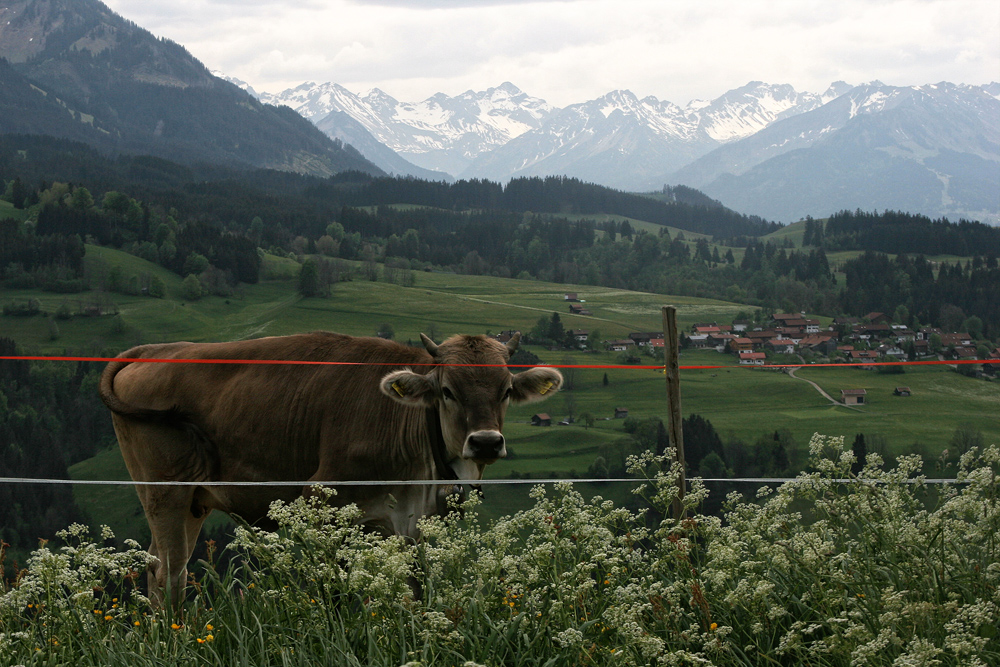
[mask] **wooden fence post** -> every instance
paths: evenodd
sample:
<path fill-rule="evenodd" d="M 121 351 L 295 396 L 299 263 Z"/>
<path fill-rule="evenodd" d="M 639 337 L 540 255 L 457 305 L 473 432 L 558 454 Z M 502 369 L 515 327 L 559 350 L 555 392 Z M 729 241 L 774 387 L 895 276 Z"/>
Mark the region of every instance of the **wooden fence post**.
<path fill-rule="evenodd" d="M 675 449 L 677 461 L 680 465 L 679 492 L 674 504 L 674 519 L 680 521 L 684 514 L 683 502 L 686 486 L 685 460 L 683 439 L 679 368 L 679 336 L 677 328 L 676 307 L 666 305 L 662 310 L 662 314 L 665 344 L 664 356 L 667 394 L 669 409 L 669 435 L 670 443 Z"/>

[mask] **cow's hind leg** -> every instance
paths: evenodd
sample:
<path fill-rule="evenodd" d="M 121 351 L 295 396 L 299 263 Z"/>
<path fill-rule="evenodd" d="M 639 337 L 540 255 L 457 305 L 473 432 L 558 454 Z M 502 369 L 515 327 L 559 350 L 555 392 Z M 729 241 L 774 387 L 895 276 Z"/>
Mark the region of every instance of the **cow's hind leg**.
<path fill-rule="evenodd" d="M 208 512 L 200 501 L 202 493 L 195 486 L 151 486 L 141 485 L 136 487 L 152 536 L 150 552 L 157 560 L 148 567 L 149 597 L 154 606 L 163 607 L 167 597 L 175 607 L 179 601 L 187 578 L 187 564 L 196 545 L 198 534 Z M 192 433 L 179 428 L 114 415 L 114 426 L 125 462 L 133 480 L 209 479 L 210 461 L 205 460 L 203 444 Z"/>
<path fill-rule="evenodd" d="M 207 516 L 206 512 L 193 511 L 194 487 L 169 487 L 152 488 L 146 487 L 140 492 L 152 535 L 150 552 L 157 560 L 148 567 L 149 598 L 155 606 L 162 607 L 168 605 L 175 607 L 183 600 L 183 591 L 187 581 L 187 564 L 196 546 L 200 530 Z"/>

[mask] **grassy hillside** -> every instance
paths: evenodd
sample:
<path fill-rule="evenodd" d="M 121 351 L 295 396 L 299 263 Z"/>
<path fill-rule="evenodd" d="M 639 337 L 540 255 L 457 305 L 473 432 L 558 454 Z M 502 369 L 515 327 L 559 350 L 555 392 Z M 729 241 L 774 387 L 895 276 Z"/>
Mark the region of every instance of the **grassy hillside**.
<path fill-rule="evenodd" d="M 58 322 L 59 337 L 52 341 L 45 317 L 2 317 L 3 331 L 27 350 L 43 353 L 121 348 L 138 342 L 217 341 L 317 330 L 333 330 L 356 335 L 372 335 L 383 321 L 392 324 L 398 340 L 417 340 L 420 332 L 434 332 L 439 338 L 455 333 L 498 332 L 505 329 L 531 330 L 539 318 L 558 312 L 565 328 L 598 329 L 604 338 L 622 337 L 633 331 L 660 331 L 662 305 L 677 305 L 679 324 L 683 329 L 698 321 L 729 321 L 746 306 L 714 300 L 648 294 L 598 287 L 417 271 L 415 287 L 360 280 L 338 283 L 329 298 L 303 298 L 294 290 L 294 260 L 267 257 L 268 266 L 290 278 L 241 287 L 238 295 L 227 298 L 209 296 L 190 303 L 180 296 L 180 278 L 156 265 L 119 251 L 88 245 L 87 261 L 94 270 L 119 264 L 127 273 L 148 273 L 159 276 L 167 286 L 166 299 L 108 294 L 117 305 L 119 316 L 78 317 Z M 873 402 L 860 411 L 835 408 L 804 382 L 784 375 L 737 368 L 731 357 L 708 351 L 682 352 L 682 364 L 731 364 L 723 370 L 684 371 L 683 386 L 685 415 L 696 412 L 709 418 L 721 433 L 741 433 L 783 427 L 803 441 L 814 432 L 879 431 L 901 442 L 938 442 L 960 422 L 976 423 L 1000 440 L 1000 430 L 983 417 L 983 402 L 1000 405 L 999 387 L 934 367 L 911 370 L 899 377 L 849 369 L 810 369 L 798 375 L 815 380 L 837 397 L 841 388 L 867 386 Z M 571 393 L 577 413 L 588 411 L 597 416 L 610 416 L 614 406 L 628 407 L 637 418 L 664 414 L 663 376 L 654 371 L 577 369 L 577 389 Z M 63 295 L 31 290 L 3 290 L 0 300 L 38 298 L 44 311 L 53 312 L 63 303 L 93 300 L 95 294 Z M 609 353 L 556 352 L 533 349 L 545 362 L 587 365 L 619 363 L 618 355 Z M 568 291 L 576 291 L 593 316 L 571 315 L 563 297 Z M 880 398 L 899 384 L 909 384 L 915 393 L 910 402 Z M 544 404 L 554 416 L 567 412 L 564 395 Z M 527 422 L 538 407 L 512 410 L 512 420 Z M 940 409 L 931 411 L 925 400 L 935 400 Z M 610 386 L 601 385 L 607 371 Z"/>
<path fill-rule="evenodd" d="M 238 294 L 227 298 L 210 296 L 192 302 L 181 298 L 181 278 L 161 267 L 118 250 L 87 245 L 88 269 L 92 275 L 117 265 L 128 275 L 147 273 L 161 278 L 167 286 L 165 299 L 115 294 L 106 295 L 116 304 L 124 327 L 112 316 L 75 318 L 58 322 L 59 337 L 52 341 L 45 317 L 3 318 L 4 330 L 24 348 L 50 354 L 66 349 L 124 348 L 137 342 L 194 341 L 220 341 L 314 330 L 334 330 L 357 335 L 372 335 L 383 321 L 393 324 L 397 340 L 418 339 L 418 334 L 433 327 L 438 334 L 497 332 L 506 329 L 530 329 L 539 318 L 558 311 L 566 328 L 598 329 L 609 338 L 635 331 L 661 329 L 660 307 L 669 303 L 678 306 L 681 327 L 702 320 L 728 320 L 745 307 L 726 302 L 690 297 L 671 297 L 598 287 L 439 273 L 417 272 L 415 287 L 358 280 L 336 284 L 329 298 L 304 298 L 295 291 L 294 279 L 297 272 L 294 260 L 266 257 L 265 275 L 285 276 L 286 280 L 264 280 L 256 285 L 241 286 Z M 73 309 L 94 300 L 95 292 L 65 295 L 35 290 L 0 290 L 0 302 L 38 298 L 44 312 L 53 313 L 65 302 Z M 570 315 L 564 299 L 565 292 L 577 292 L 593 315 L 589 317 Z"/>
<path fill-rule="evenodd" d="M 790 239 L 796 248 L 802 247 L 802 243 L 805 231 L 805 221 L 799 221 L 787 225 L 760 238 L 764 242 L 772 241 L 780 246 Z"/>
<path fill-rule="evenodd" d="M 719 301 L 658 295 L 595 287 L 417 271 L 413 288 L 358 279 L 336 284 L 329 298 L 303 298 L 294 290 L 298 264 L 290 259 L 266 256 L 264 276 L 283 277 L 240 288 L 238 295 L 187 301 L 181 297 L 181 278 L 157 266 L 115 250 L 88 245 L 88 269 L 93 277 L 117 264 L 127 274 L 149 273 L 164 281 L 165 299 L 111 294 L 120 314 L 57 320 L 58 337 L 53 340 L 46 317 L 2 317 L 3 332 L 31 352 L 58 354 L 68 350 L 91 355 L 140 343 L 180 340 L 219 341 L 315 330 L 331 330 L 370 336 L 386 321 L 394 327 L 397 341 L 418 340 L 420 331 L 442 338 L 453 333 L 494 333 L 507 329 L 530 330 L 539 319 L 558 311 L 565 329 L 599 329 L 603 338 L 622 337 L 633 331 L 660 331 L 662 305 L 676 305 L 682 329 L 698 321 L 729 321 L 746 306 Z M 787 429 L 798 446 L 789 455 L 793 468 L 805 463 L 805 445 L 813 434 L 880 436 L 889 455 L 916 451 L 934 457 L 946 448 L 957 427 L 968 424 L 982 432 L 987 442 L 1000 442 L 1000 424 L 993 417 L 1000 409 L 1000 385 L 964 377 L 940 366 L 910 369 L 903 375 L 884 375 L 855 369 L 805 368 L 797 379 L 781 373 L 739 368 L 731 357 L 710 351 L 683 351 L 681 365 L 725 365 L 720 369 L 682 371 L 682 414 L 699 414 L 711 421 L 724 440 L 737 438 L 751 444 L 763 433 Z M 489 468 L 487 477 L 584 475 L 603 447 L 625 436 L 621 420 L 611 420 L 615 407 L 626 407 L 634 418 L 667 418 L 664 375 L 656 370 L 580 368 L 565 371 L 573 374 L 575 387 L 541 404 L 511 408 L 506 430 L 514 456 Z M 145 528 L 131 489 L 80 487 L 76 497 L 93 518 L 126 528 L 126 535 Z M 75 466 L 70 473 L 77 478 L 128 478 L 116 448 Z M 594 366 L 622 363 L 618 354 L 553 351 L 529 346 L 547 364 Z M 27 290 L 0 290 L 0 302 L 37 297 L 46 311 L 94 298 L 95 294 L 63 295 Z M 813 380 L 836 398 L 844 388 L 867 388 L 870 403 L 858 409 L 833 405 L 804 380 Z M 531 415 L 546 411 L 558 422 L 572 413 L 590 412 L 597 420 L 589 430 L 582 423 L 544 428 L 530 426 Z M 526 487 L 490 490 L 490 510 L 527 506 Z M 564 293 L 577 292 L 593 316 L 570 315 Z M 909 385 L 914 395 L 903 399 L 891 394 L 896 385 Z"/>

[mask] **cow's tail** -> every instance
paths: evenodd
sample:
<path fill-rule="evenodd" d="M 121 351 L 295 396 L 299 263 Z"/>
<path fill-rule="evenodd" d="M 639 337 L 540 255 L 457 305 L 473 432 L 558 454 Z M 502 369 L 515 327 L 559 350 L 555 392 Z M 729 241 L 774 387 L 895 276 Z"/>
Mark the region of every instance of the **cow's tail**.
<path fill-rule="evenodd" d="M 168 422 L 183 419 L 183 414 L 176 406 L 169 409 L 159 409 L 141 408 L 127 403 L 117 396 L 114 390 L 114 381 L 117 373 L 132 363 L 131 359 L 142 358 L 150 346 L 139 346 L 126 351 L 117 356 L 119 360 L 110 362 L 103 372 L 99 384 L 99 395 L 106 406 L 113 412 L 121 416 L 130 417 L 148 421 Z"/>
<path fill-rule="evenodd" d="M 114 391 L 114 379 L 121 370 L 132 363 L 132 359 L 142 358 L 152 345 L 134 347 L 118 355 L 118 360 L 110 362 L 103 372 L 99 384 L 99 395 L 106 406 L 117 415 L 142 421 L 161 424 L 179 429 L 189 436 L 192 447 L 187 461 L 179 466 L 170 476 L 176 479 L 214 479 L 218 468 L 218 458 L 215 444 L 207 435 L 193 415 L 176 406 L 165 409 L 144 408 L 132 405 L 122 400 Z"/>

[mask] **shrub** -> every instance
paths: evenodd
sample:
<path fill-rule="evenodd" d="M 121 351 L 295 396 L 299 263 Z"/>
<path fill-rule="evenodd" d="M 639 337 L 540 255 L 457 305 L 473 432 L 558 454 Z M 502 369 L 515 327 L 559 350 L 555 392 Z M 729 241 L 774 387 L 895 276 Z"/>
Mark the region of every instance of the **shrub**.
<path fill-rule="evenodd" d="M 360 509 L 330 505 L 333 492 L 318 487 L 312 497 L 272 505 L 270 515 L 279 531 L 240 527 L 232 547 L 243 559 L 222 575 L 207 564 L 181 614 L 152 613 L 133 584 L 149 557 L 132 542 L 123 553 L 95 545 L 77 525 L 61 536 L 71 544 L 55 552 L 43 544 L 14 585 L 0 595 L 0 653 L 14 664 L 227 664 L 516 665 L 747 665 L 772 664 L 851 665 L 987 665 L 1000 661 L 999 448 L 970 449 L 961 459 L 956 483 L 929 491 L 917 456 L 904 456 L 888 471 L 874 452 L 856 477 L 850 471 L 855 458 L 842 439 L 815 436 L 810 443 L 812 470 L 775 489 L 763 487 L 753 500 L 730 494 L 721 518 L 695 512 L 708 493 L 698 479 L 692 479 L 678 519 L 671 510 L 678 495 L 679 466 L 648 452 L 631 459 L 631 470 L 646 480 L 636 491 L 650 506 L 635 513 L 598 496 L 588 501 L 568 482 L 532 489 L 533 507 L 483 526 L 476 515 L 477 493 L 448 514 L 422 520 L 422 542 L 379 537 L 357 526 Z"/>
<path fill-rule="evenodd" d="M 198 277 L 194 274 L 190 274 L 183 280 L 181 292 L 184 299 L 191 301 L 199 300 L 203 296 L 203 291 L 201 283 Z"/>
<path fill-rule="evenodd" d="M 41 305 L 39 300 L 31 298 L 23 300 L 25 302 L 14 301 L 3 306 L 3 314 L 11 316 L 28 317 L 36 315 L 41 312 Z"/>

